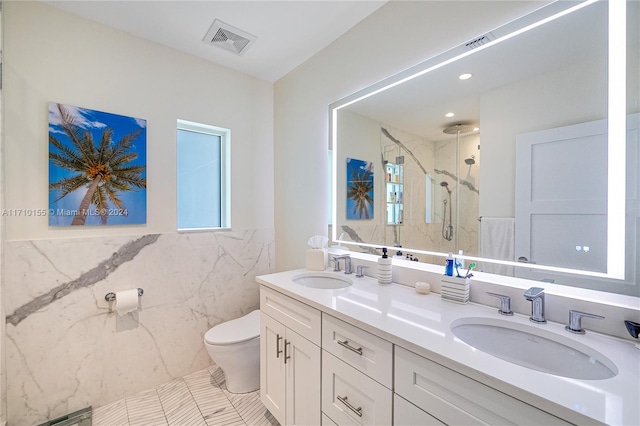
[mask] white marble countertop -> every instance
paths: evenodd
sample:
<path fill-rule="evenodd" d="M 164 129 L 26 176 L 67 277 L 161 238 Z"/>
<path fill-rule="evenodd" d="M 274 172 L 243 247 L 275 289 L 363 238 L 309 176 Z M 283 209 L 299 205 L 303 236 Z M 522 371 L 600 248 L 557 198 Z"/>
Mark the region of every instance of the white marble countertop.
<path fill-rule="evenodd" d="M 527 316 L 516 314 L 510 317 L 499 315 L 496 308 L 472 303 L 461 305 L 442 300 L 437 292 L 422 296 L 410 287 L 397 284 L 379 285 L 374 278 L 348 275 L 354 284 L 344 289 L 327 290 L 304 287 L 293 282 L 292 277 L 309 271 L 302 269 L 260 276 L 256 278 L 259 283 L 303 302 L 322 311 L 380 336 L 394 343 L 456 370 L 465 375 L 573 423 L 580 424 L 599 422 L 614 425 L 640 426 L 640 352 L 633 342 L 589 331 L 584 335 L 577 335 L 566 332 L 563 324 L 550 322 L 540 325 L 531 323 Z M 465 317 L 493 318 L 539 328 L 585 345 L 603 354 L 617 366 L 618 374 L 613 378 L 601 380 L 582 380 L 562 377 L 529 369 L 500 359 L 475 349 L 454 336 L 450 328 L 452 322 Z"/>

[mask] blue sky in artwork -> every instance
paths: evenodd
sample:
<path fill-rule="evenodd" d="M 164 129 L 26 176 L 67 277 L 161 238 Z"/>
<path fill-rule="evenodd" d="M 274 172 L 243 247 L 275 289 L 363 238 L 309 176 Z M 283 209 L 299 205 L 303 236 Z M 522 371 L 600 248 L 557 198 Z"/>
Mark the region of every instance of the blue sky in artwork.
<path fill-rule="evenodd" d="M 364 171 L 369 170 L 371 171 L 368 181 L 373 182 L 374 178 L 373 167 L 373 163 L 357 159 L 347 158 L 347 192 L 351 182 L 352 174 L 351 169 Z M 366 219 L 365 215 L 361 216 L 357 213 L 356 206 L 356 201 L 348 197 L 346 198 L 347 219 L 353 220 L 354 219 Z M 373 202 L 370 203 L 367 203 L 367 211 L 369 219 L 374 219 Z M 373 189 L 367 193 L 373 201 L 374 196 Z"/>
<path fill-rule="evenodd" d="M 140 133 L 129 151 L 137 153 L 137 158 L 126 165 L 146 165 L 146 120 L 66 105 L 62 105 L 73 116 L 75 125 L 91 133 L 94 143 L 99 144 L 102 138 L 103 131 L 107 128 L 113 129 L 112 144 L 118 143 L 125 135 L 140 129 Z M 127 191 L 118 193 L 127 211 L 127 215 L 122 215 L 115 211 L 116 207 L 109 203 L 109 208 L 114 209 L 108 217 L 106 225 L 146 224 L 146 189 L 136 189 L 132 191 Z M 49 191 L 49 226 L 70 226 L 73 216 L 65 214 L 57 214 L 64 210 L 76 211 L 79 207 L 80 203 L 86 192 L 89 182 L 87 186 L 79 189 L 56 201 L 60 194 L 56 191 Z M 62 120 L 56 103 L 49 103 L 49 133 L 64 145 L 74 147 L 61 125 Z M 59 167 L 49 161 L 49 182 L 56 182 L 64 178 L 68 178 L 78 174 L 78 172 Z M 100 216 L 96 214 L 87 216 L 85 225 L 101 225 Z M 55 152 L 56 148 L 49 143 L 49 149 Z M 92 205 L 90 209 L 95 211 L 96 206 Z M 142 175 L 146 180 L 146 170 Z"/>

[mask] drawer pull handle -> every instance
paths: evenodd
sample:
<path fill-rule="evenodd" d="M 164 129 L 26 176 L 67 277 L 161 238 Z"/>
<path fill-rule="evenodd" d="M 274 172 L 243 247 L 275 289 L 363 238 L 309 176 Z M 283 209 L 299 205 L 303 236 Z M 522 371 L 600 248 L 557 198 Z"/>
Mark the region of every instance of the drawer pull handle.
<path fill-rule="evenodd" d="M 282 352 L 282 350 L 280 348 L 280 342 L 282 339 L 282 337 L 278 334 L 277 333 L 276 351 L 276 357 L 279 358 L 279 356 Z"/>
<path fill-rule="evenodd" d="M 284 364 L 286 364 L 288 359 L 292 358 L 287 353 L 287 348 L 290 344 L 291 342 L 285 339 L 284 352 Z"/>
<path fill-rule="evenodd" d="M 362 411 L 362 407 L 355 408 L 355 407 L 348 402 L 347 397 L 348 396 L 342 397 L 338 395 L 337 399 L 341 402 L 357 415 L 361 418 L 363 416 Z"/>
<path fill-rule="evenodd" d="M 338 340 L 337 343 L 342 346 L 360 355 L 362 355 L 363 354 L 362 347 L 358 348 L 352 347 L 354 346 L 349 345 L 347 340 L 343 341 Z"/>

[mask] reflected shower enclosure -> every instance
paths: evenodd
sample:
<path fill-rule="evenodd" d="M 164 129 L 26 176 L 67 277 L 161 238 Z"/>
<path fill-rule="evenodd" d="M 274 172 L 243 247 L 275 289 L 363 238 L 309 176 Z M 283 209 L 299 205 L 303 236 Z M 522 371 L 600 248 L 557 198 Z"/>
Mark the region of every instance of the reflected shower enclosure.
<path fill-rule="evenodd" d="M 457 252 L 461 249 L 468 255 L 478 255 L 479 209 L 480 132 L 472 127 L 452 126 L 445 123 L 436 134 L 428 137 L 412 133 L 348 110 L 339 110 L 339 135 L 368 134 L 368 138 L 350 138 L 361 158 L 375 158 L 382 173 L 377 173 L 374 182 L 374 193 L 379 202 L 375 203 L 373 220 L 354 220 L 345 216 L 353 214 L 353 207 L 347 208 L 344 219 L 338 210 L 339 233 L 344 232 L 351 240 L 376 241 L 387 246 L 428 247 L 440 252 Z M 417 254 L 419 261 L 440 262 L 428 255 Z M 446 127 L 455 129 L 454 133 L 443 132 Z M 470 165 L 468 159 L 474 159 Z"/>
<path fill-rule="evenodd" d="M 456 252 L 461 249 L 468 255 L 477 255 L 479 251 L 479 223 L 477 219 L 479 215 L 479 175 L 480 159 L 479 150 L 481 134 L 474 127 L 461 125 L 445 126 L 441 132 L 430 137 L 419 136 L 381 123 L 379 154 L 386 153 L 387 157 L 400 156 L 404 157 L 404 215 L 402 224 L 398 226 L 385 226 L 382 237 L 387 245 L 400 245 L 404 247 L 431 247 L 440 252 Z M 420 261 L 440 262 L 426 255 L 417 255 Z M 474 160 L 471 165 L 469 159 Z"/>

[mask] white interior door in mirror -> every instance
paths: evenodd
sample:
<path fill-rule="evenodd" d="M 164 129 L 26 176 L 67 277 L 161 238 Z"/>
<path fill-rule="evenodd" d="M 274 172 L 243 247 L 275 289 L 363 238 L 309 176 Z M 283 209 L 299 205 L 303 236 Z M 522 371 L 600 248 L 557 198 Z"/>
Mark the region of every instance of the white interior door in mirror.
<path fill-rule="evenodd" d="M 516 259 L 532 263 L 606 273 L 607 221 L 607 120 L 592 122 L 518 135 L 516 154 L 516 228 L 515 247 Z"/>
<path fill-rule="evenodd" d="M 515 242 L 516 260 L 560 267 L 607 273 L 607 119 L 518 135 L 516 155 L 516 205 Z M 638 114 L 628 115 L 627 136 L 627 216 L 626 239 L 627 267 L 625 283 L 618 280 L 618 284 L 635 284 L 638 266 L 636 259 L 640 242 L 637 237 L 636 223 L 640 215 L 638 208 Z M 556 281 L 560 274 L 532 269 L 518 268 L 518 276 L 537 280 Z M 593 285 L 604 286 L 608 279 L 595 279 Z M 567 283 L 570 277 L 562 276 L 562 282 Z"/>

